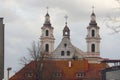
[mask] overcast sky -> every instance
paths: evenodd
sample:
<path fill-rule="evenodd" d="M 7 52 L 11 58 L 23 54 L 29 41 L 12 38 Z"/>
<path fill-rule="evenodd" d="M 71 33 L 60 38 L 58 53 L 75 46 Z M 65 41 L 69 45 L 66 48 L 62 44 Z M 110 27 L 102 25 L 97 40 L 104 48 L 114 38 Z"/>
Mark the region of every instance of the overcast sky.
<path fill-rule="evenodd" d="M 97 17 L 97 21 L 98 25 L 100 28 L 100 34 L 102 39 L 101 42 L 101 57 L 106 58 L 115 59 L 119 59 L 120 57 L 120 34 L 117 34 L 111 35 L 112 31 L 105 26 L 104 19 L 114 11 L 114 8 L 119 7 L 118 3 L 114 0 L 0 0 L 0 17 L 4 17 L 5 31 L 5 76 L 7 67 L 12 67 L 11 76 L 21 68 L 20 60 L 21 57 L 26 56 L 28 56 L 28 52 L 27 49 L 29 46 L 30 48 L 33 41 L 39 41 L 39 40 L 41 33 L 41 28 L 44 22 L 44 17 L 46 13 L 46 7 L 49 6 L 49 12 L 51 20 L 52 25 L 54 28 L 55 43 L 55 47 L 57 47 L 57 46 L 61 40 L 62 36 L 62 31 L 65 25 L 65 21 L 64 17 L 67 13 L 68 17 L 68 25 L 71 31 L 71 38 L 72 44 L 84 51 L 86 51 L 87 46 L 86 45 L 86 41 L 85 39 L 87 34 L 87 30 L 86 28 L 89 24 L 90 20 L 90 16 L 92 11 L 92 6 L 96 7 L 95 8 L 94 10 Z"/>

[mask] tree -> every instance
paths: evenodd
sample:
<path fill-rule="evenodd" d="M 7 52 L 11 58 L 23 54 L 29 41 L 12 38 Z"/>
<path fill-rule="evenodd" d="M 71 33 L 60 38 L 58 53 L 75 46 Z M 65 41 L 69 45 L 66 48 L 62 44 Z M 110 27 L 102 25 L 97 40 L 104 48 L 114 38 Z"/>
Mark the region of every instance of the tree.
<path fill-rule="evenodd" d="M 119 6 L 119 7 L 116 7 L 113 11 L 112 9 L 112 14 L 109 15 L 111 16 L 107 16 L 106 20 L 105 18 L 105 23 L 107 27 L 113 31 L 113 33 L 119 33 L 120 31 L 120 15 L 119 17 L 120 10 L 120 0 L 114 0 L 117 1 L 117 2 Z"/>
<path fill-rule="evenodd" d="M 31 48 L 28 48 L 28 52 L 29 51 L 28 57 L 23 57 L 21 60 L 22 64 L 29 65 L 29 66 L 23 68 L 26 70 L 22 71 L 25 73 L 22 74 L 23 77 L 24 77 L 23 74 L 24 74 L 27 72 L 27 76 L 31 76 L 31 72 L 33 74 L 32 77 L 25 77 L 25 80 L 66 80 L 61 76 L 58 76 L 59 73 L 61 75 L 61 68 L 60 70 L 57 64 L 56 66 L 56 61 L 52 60 L 51 60 L 44 55 L 44 54 L 45 53 L 40 51 L 40 46 L 39 42 L 37 43 L 33 42 Z M 56 76 L 57 73 L 57 78 Z M 19 75 L 21 76 L 21 74 Z"/>
<path fill-rule="evenodd" d="M 56 72 L 54 71 L 59 71 L 56 69 L 58 69 L 55 64 L 54 61 L 49 60 L 44 57 L 44 52 L 41 52 L 40 50 L 40 46 L 39 42 L 37 43 L 36 44 L 34 40 L 31 46 L 32 47 L 27 49 L 29 52 L 28 57 L 22 57 L 21 59 L 21 63 L 25 65 L 30 63 L 33 62 L 34 64 L 30 66 L 29 65 L 28 72 L 29 70 L 31 74 L 32 72 L 35 77 L 27 78 L 26 79 L 26 80 L 30 80 L 34 79 L 39 80 L 49 80 L 47 79 L 52 80 L 54 76 L 52 75 Z"/>
<path fill-rule="evenodd" d="M 34 40 L 31 46 L 31 48 L 27 48 L 28 52 L 28 56 L 27 57 L 23 57 L 19 60 L 22 62 L 20 63 L 24 65 L 27 64 L 32 61 L 37 61 L 43 58 L 43 55 L 41 51 L 40 50 L 40 43 L 38 41 L 36 45 L 36 43 Z"/>
<path fill-rule="evenodd" d="M 30 54 L 26 57 L 22 57 L 20 60 L 23 65 L 25 65 L 31 62 L 32 61 L 34 61 L 35 65 L 34 63 L 35 68 L 36 69 L 32 68 L 33 70 L 31 71 L 35 72 L 35 73 L 37 80 L 42 80 L 41 74 L 42 76 L 41 72 L 42 74 L 42 69 L 41 69 L 43 65 L 43 62 L 42 64 L 44 56 L 42 52 L 40 50 L 40 45 L 38 41 L 37 45 L 34 40 L 30 49 L 29 47 L 28 49 L 27 49 L 29 53 Z M 36 73 L 36 71 L 37 71 L 37 72 Z"/>

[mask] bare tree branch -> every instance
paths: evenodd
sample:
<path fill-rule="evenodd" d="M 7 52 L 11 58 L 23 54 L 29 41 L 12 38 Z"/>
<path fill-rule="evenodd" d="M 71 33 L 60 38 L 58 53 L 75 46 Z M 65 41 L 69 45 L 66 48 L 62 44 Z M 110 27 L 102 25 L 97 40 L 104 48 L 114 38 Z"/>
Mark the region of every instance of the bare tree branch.
<path fill-rule="evenodd" d="M 108 15 L 106 19 L 104 20 L 105 22 L 105 24 L 108 28 L 112 30 L 114 32 L 112 34 L 116 33 L 120 33 L 120 14 L 119 16 L 120 12 L 120 0 L 114 0 L 118 3 L 119 7 L 116 7 L 116 8 L 112 10 L 112 14 Z M 114 10 L 119 10 L 117 11 Z"/>
<path fill-rule="evenodd" d="M 42 56 L 42 54 L 40 50 L 40 43 L 38 41 L 37 44 L 34 40 L 30 48 L 27 48 L 28 52 L 28 56 L 27 57 L 23 57 L 19 60 L 22 62 L 20 63 L 24 65 L 32 61 L 36 61 L 40 60 L 40 59 Z"/>

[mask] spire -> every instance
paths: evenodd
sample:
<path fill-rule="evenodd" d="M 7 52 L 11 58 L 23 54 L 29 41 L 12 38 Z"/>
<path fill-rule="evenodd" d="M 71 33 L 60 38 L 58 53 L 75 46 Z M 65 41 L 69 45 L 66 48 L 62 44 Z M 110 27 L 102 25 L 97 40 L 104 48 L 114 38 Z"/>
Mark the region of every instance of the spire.
<path fill-rule="evenodd" d="M 70 34 L 70 30 L 68 26 L 67 25 L 67 21 L 68 17 L 67 14 L 64 18 L 66 19 L 65 26 L 63 30 L 63 36 L 65 36 L 69 38 Z"/>
<path fill-rule="evenodd" d="M 96 20 L 96 16 L 94 12 L 94 5 L 92 8 L 91 20 L 94 21 Z"/>
<path fill-rule="evenodd" d="M 46 7 L 47 11 L 46 15 L 45 16 L 45 21 L 44 25 L 47 26 L 51 26 L 49 13 L 48 12 L 49 7 Z"/>
<path fill-rule="evenodd" d="M 94 12 L 94 6 L 92 7 L 92 11 L 91 18 L 90 25 L 97 25 L 96 20 L 96 16 Z"/>

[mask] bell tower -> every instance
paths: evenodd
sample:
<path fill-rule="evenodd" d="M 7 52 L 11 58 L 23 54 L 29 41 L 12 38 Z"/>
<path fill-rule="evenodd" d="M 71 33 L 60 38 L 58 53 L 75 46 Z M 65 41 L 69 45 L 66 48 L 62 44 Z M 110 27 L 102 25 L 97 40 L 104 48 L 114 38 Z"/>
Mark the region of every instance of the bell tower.
<path fill-rule="evenodd" d="M 53 35 L 53 29 L 55 29 L 51 26 L 49 12 L 48 14 L 48 9 L 47 7 L 47 12 L 45 16 L 45 21 L 41 29 L 42 30 L 42 34 L 40 40 L 41 38 L 41 51 L 42 53 L 51 54 L 53 52 L 54 48 L 54 41 L 55 39 Z"/>
<path fill-rule="evenodd" d="M 66 21 L 65 25 L 66 24 L 63 30 L 63 37 L 66 37 L 70 39 L 70 30 L 68 26 L 67 25 L 67 20 L 68 16 L 66 15 L 65 17 Z"/>
<path fill-rule="evenodd" d="M 97 26 L 96 20 L 96 16 L 94 12 L 94 11 L 93 9 L 91 16 L 91 20 L 88 27 L 87 28 L 87 32 L 88 32 L 86 37 L 87 47 L 87 57 L 99 57 L 100 55 L 100 41 L 101 39 L 99 33 L 99 28 L 100 30 L 99 26 Z"/>

